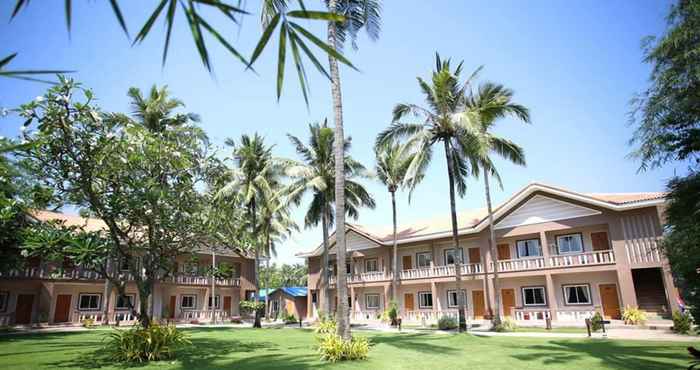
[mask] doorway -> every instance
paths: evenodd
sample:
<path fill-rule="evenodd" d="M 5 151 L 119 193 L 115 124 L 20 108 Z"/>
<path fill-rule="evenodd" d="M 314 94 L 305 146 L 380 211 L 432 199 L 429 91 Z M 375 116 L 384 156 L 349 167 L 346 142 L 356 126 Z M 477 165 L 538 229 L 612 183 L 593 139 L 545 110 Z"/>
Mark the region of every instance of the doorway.
<path fill-rule="evenodd" d="M 62 294 L 57 296 L 54 317 L 54 323 L 63 323 L 69 321 L 70 308 L 72 297 L 71 295 L 66 295 Z"/>
<path fill-rule="evenodd" d="M 34 296 L 33 294 L 22 294 L 18 295 L 15 312 L 15 324 L 30 324 L 32 315 Z"/>
<path fill-rule="evenodd" d="M 501 300 L 503 311 L 504 317 L 512 317 L 512 310 L 515 306 L 515 293 L 514 289 L 501 289 Z"/>
<path fill-rule="evenodd" d="M 601 284 L 599 287 L 602 307 L 605 318 L 610 319 L 620 319 L 620 308 L 617 287 L 615 284 Z"/>

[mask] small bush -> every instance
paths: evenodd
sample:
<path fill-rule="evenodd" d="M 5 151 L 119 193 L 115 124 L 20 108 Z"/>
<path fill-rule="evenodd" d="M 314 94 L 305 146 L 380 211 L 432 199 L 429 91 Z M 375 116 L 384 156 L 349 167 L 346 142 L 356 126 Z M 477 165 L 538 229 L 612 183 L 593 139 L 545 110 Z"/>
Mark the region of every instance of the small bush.
<path fill-rule="evenodd" d="M 438 328 L 441 330 L 449 330 L 454 329 L 458 327 L 458 323 L 456 318 L 449 316 L 442 316 L 438 321 Z"/>
<path fill-rule="evenodd" d="M 509 318 L 505 318 L 498 324 L 493 327 L 493 330 L 497 332 L 513 332 L 517 330 L 517 325 L 515 321 Z"/>
<path fill-rule="evenodd" d="M 391 300 L 389 309 L 386 312 L 388 319 L 393 327 L 398 325 L 398 320 L 397 322 L 398 316 L 398 304 L 396 301 L 392 301 Z"/>
<path fill-rule="evenodd" d="M 642 325 L 647 321 L 646 313 L 638 308 L 631 307 L 627 306 L 622 314 L 622 318 L 627 325 Z"/>
<path fill-rule="evenodd" d="M 181 347 L 191 344 L 190 340 L 184 333 L 180 331 L 173 325 L 163 325 L 153 324 L 147 328 L 136 326 L 130 329 L 124 330 L 117 329 L 106 335 L 105 340 L 104 351 L 111 360 L 118 362 L 141 362 L 163 360 L 173 358 L 176 351 Z"/>
<path fill-rule="evenodd" d="M 673 324 L 672 330 L 677 333 L 683 334 L 687 334 L 692 328 L 693 322 L 692 316 L 688 313 L 682 313 L 677 311 L 672 314 Z"/>
<path fill-rule="evenodd" d="M 596 312 L 591 319 L 591 330 L 595 332 L 602 330 L 603 326 L 603 318 L 600 312 Z"/>
<path fill-rule="evenodd" d="M 286 323 L 285 324 L 297 323 L 298 322 L 296 317 L 292 314 L 285 311 L 282 316 L 282 320 Z"/>
<path fill-rule="evenodd" d="M 321 320 L 315 330 L 315 334 L 321 335 L 334 334 L 336 331 L 336 325 L 335 321 L 331 320 Z"/>
<path fill-rule="evenodd" d="M 362 337 L 354 337 L 349 340 L 343 340 L 338 334 L 327 334 L 320 337 L 319 341 L 318 350 L 322 360 L 332 362 L 351 360 L 361 360 L 367 358 L 369 350 L 369 339 Z"/>
<path fill-rule="evenodd" d="M 91 318 L 87 318 L 87 319 L 82 320 L 81 325 L 82 323 L 82 326 L 89 329 L 89 328 L 93 328 L 95 325 L 95 320 Z"/>

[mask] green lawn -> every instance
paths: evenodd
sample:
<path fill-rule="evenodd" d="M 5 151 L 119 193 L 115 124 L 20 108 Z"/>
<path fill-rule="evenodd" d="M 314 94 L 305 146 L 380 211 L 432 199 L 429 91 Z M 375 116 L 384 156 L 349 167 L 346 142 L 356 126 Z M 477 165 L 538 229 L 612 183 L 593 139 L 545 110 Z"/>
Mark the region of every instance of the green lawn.
<path fill-rule="evenodd" d="M 496 337 L 477 337 L 469 335 L 394 334 L 358 333 L 370 337 L 374 344 L 368 360 L 350 363 L 328 364 L 320 362 L 315 352 L 312 332 L 300 329 L 259 329 L 200 328 L 190 330 L 193 346 L 179 355 L 177 360 L 136 366 L 140 369 L 303 369 L 307 368 L 410 369 L 568 369 L 584 368 L 588 370 L 603 369 L 684 369 L 689 358 L 685 351 L 686 343 L 596 340 L 584 340 Z M 0 369 L 34 369 L 115 368 L 115 364 L 109 363 L 100 357 L 101 337 L 108 331 L 97 330 L 89 332 L 0 336 Z"/>

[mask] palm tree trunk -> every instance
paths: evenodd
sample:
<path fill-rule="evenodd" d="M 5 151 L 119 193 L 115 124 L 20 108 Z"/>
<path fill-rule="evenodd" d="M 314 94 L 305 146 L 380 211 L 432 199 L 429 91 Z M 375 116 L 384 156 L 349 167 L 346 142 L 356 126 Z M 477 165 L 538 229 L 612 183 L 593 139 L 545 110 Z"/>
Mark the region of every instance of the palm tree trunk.
<path fill-rule="evenodd" d="M 347 285 L 345 264 L 346 260 L 345 218 L 345 204 L 344 193 L 345 189 L 343 117 L 341 88 L 338 64 L 337 60 L 329 55 L 329 62 L 335 127 L 334 136 L 335 168 L 336 242 L 336 254 L 339 267 L 337 269 L 337 292 L 338 308 L 336 316 L 337 332 L 343 339 L 349 340 L 351 336 L 349 317 L 349 310 L 347 298 Z M 330 47 L 337 50 L 337 34 L 336 23 L 331 21 L 328 25 L 328 43 Z M 335 14 L 337 7 L 336 0 L 328 0 L 328 11 Z"/>
<path fill-rule="evenodd" d="M 459 245 L 458 232 L 458 227 L 456 211 L 455 191 L 454 186 L 454 172 L 451 147 L 448 141 L 444 141 L 445 152 L 447 162 L 450 197 L 452 232 L 453 241 L 455 248 L 455 273 L 457 292 L 459 327 L 459 331 L 462 332 L 466 330 L 466 317 L 465 312 L 466 308 L 465 301 L 466 296 L 462 293 L 464 289 L 461 275 L 462 259 L 462 253 Z"/>
<path fill-rule="evenodd" d="M 393 257 L 392 262 L 393 278 L 392 295 L 391 300 L 396 302 L 397 298 L 399 279 L 398 262 L 397 249 L 397 216 L 395 196 L 395 191 L 391 191 L 392 206 L 393 226 Z"/>
<path fill-rule="evenodd" d="M 487 204 L 489 223 L 489 229 L 490 235 L 489 240 L 494 269 L 493 281 L 495 304 L 493 316 L 493 325 L 497 325 L 501 323 L 500 308 L 500 295 L 499 284 L 498 261 L 497 251 L 494 227 L 494 222 L 491 199 L 490 195 L 489 176 L 487 169 L 484 169 L 485 193 Z"/>
<path fill-rule="evenodd" d="M 259 253 L 260 247 L 257 242 L 254 245 L 254 256 L 255 260 L 254 267 L 254 273 L 255 289 L 254 302 L 257 304 L 259 301 Z M 255 239 L 256 227 L 256 210 L 255 201 L 253 200 L 250 208 L 252 224 L 252 238 Z M 256 306 L 254 317 L 255 316 L 253 328 L 261 328 L 260 313 L 260 309 L 259 311 Z"/>
<path fill-rule="evenodd" d="M 328 271 L 329 261 L 329 235 L 328 211 L 330 210 L 324 208 L 322 212 L 322 221 L 323 243 L 323 248 L 321 265 L 321 286 L 323 295 L 322 310 L 324 315 L 330 315 L 330 306 L 331 298 L 330 300 L 329 277 Z"/>
<path fill-rule="evenodd" d="M 269 306 L 269 292 L 268 287 L 269 289 L 270 262 L 270 258 L 269 253 L 267 253 L 266 268 L 266 272 L 264 282 L 264 288 L 266 293 L 265 298 L 265 311 L 266 319 L 268 320 L 270 319 Z M 269 236 L 268 239 L 268 251 L 270 250 L 269 247 L 270 245 L 269 240 Z"/>

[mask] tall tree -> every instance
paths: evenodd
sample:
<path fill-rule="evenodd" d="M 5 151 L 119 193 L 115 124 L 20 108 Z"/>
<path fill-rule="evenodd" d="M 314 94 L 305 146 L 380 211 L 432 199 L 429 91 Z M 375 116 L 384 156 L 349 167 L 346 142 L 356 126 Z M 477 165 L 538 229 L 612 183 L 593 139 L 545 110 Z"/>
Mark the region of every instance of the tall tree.
<path fill-rule="evenodd" d="M 465 111 L 461 114 L 460 125 L 465 131 L 465 139 L 470 141 L 468 159 L 472 168 L 481 168 L 483 174 L 489 225 L 489 241 L 491 257 L 495 259 L 493 280 L 495 303 L 493 318 L 493 325 L 501 324 L 500 305 L 500 289 L 496 240 L 494 228 L 494 220 L 489 181 L 489 175 L 493 175 L 497 182 L 502 188 L 502 182 L 491 158 L 491 154 L 495 154 L 517 165 L 525 165 L 525 157 L 523 149 L 511 141 L 495 135 L 492 131 L 497 121 L 508 116 L 513 116 L 526 123 L 530 122 L 529 110 L 525 107 L 512 102 L 513 91 L 499 84 L 485 83 L 480 85 L 476 91 L 470 90 L 465 102 Z"/>
<path fill-rule="evenodd" d="M 395 143 L 390 145 L 383 145 L 375 147 L 375 153 L 376 161 L 375 170 L 377 177 L 382 184 L 386 186 L 391 197 L 392 207 L 393 237 L 392 268 L 393 273 L 392 286 L 392 302 L 397 299 L 399 280 L 397 237 L 397 212 L 395 195 L 396 191 L 402 188 L 408 188 L 412 191 L 417 184 L 424 177 L 423 173 L 410 177 L 406 176 L 409 168 L 417 153 L 409 153 L 406 147 Z"/>
<path fill-rule="evenodd" d="M 287 175 L 291 177 L 292 181 L 290 185 L 290 201 L 299 204 L 306 193 L 310 193 L 312 198 L 305 216 L 305 227 L 312 227 L 321 224 L 323 236 L 323 251 L 321 265 L 321 284 L 324 298 L 323 311 L 330 314 L 330 296 L 328 288 L 329 246 L 329 229 L 337 220 L 333 212 L 332 206 L 335 201 L 336 161 L 334 150 L 335 135 L 334 130 L 328 127 L 326 121 L 321 125 L 317 123 L 309 124 L 309 133 L 308 146 L 304 144 L 302 140 L 292 135 L 288 135 L 297 153 L 301 157 L 301 161 L 290 161 L 287 166 Z M 364 166 L 348 155 L 351 144 L 351 139 L 347 138 L 344 142 L 341 171 L 344 175 L 344 197 L 347 201 L 345 211 L 350 216 L 356 219 L 359 214 L 359 208 L 366 207 L 373 209 L 375 205 L 373 198 L 357 180 L 368 176 Z M 337 256 L 339 266 L 344 265 L 344 260 Z M 338 226 L 336 222 L 336 246 L 338 238 Z"/>
<path fill-rule="evenodd" d="M 178 108 L 184 107 L 184 103 L 178 99 L 170 97 L 170 92 L 167 86 L 158 87 L 154 84 L 150 90 L 148 96 L 144 97 L 140 89 L 135 87 L 129 89 L 127 94 L 131 100 L 130 104 L 132 109 L 131 114 L 134 119 L 152 132 L 162 132 L 169 127 L 178 126 L 190 122 L 199 122 L 199 118 L 196 114 L 190 113 L 179 113 L 174 111 Z"/>
<path fill-rule="evenodd" d="M 470 159 L 472 148 L 471 136 L 458 117 L 465 111 L 466 96 L 465 92 L 477 72 L 473 73 L 463 84 L 459 81 L 463 63 L 461 61 L 455 70 L 451 70 L 451 59 L 443 60 L 436 53 L 436 67 L 430 83 L 418 77 L 418 83 L 425 96 L 427 107 L 405 103 L 397 104 L 393 110 L 393 123 L 378 135 L 376 145 L 386 145 L 396 140 L 407 139 L 406 144 L 416 153 L 407 172 L 408 179 L 416 179 L 431 162 L 434 144 L 443 144 L 447 166 L 453 243 L 455 248 L 455 276 L 458 293 L 463 290 L 462 273 L 463 254 L 459 244 L 456 208 L 455 185 L 458 195 L 463 196 L 466 191 L 466 180 L 469 175 L 478 175 L 479 167 L 473 165 Z M 465 298 L 464 294 L 458 294 L 459 330 L 466 331 Z M 422 118 L 422 123 L 410 123 L 401 121 L 411 115 Z"/>

